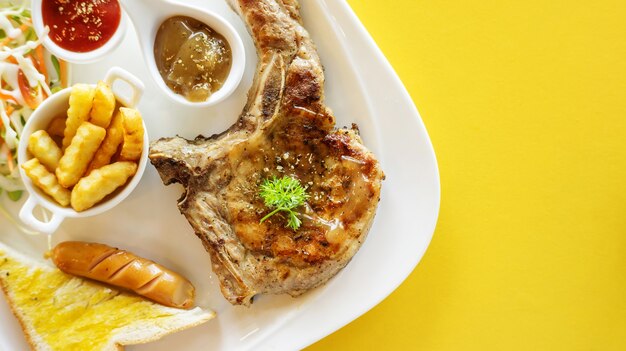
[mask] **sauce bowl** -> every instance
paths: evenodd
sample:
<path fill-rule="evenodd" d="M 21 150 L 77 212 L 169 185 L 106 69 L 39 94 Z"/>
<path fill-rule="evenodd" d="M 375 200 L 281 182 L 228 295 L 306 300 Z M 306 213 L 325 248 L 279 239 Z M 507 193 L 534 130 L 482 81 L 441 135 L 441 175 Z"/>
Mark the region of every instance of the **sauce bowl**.
<path fill-rule="evenodd" d="M 122 10 L 119 24 L 113 36 L 105 43 L 100 47 L 94 50 L 85 52 L 76 52 L 65 49 L 56 44 L 47 34 L 43 40 L 43 44 L 47 50 L 56 56 L 68 62 L 81 64 L 92 63 L 97 61 L 118 47 L 124 37 L 127 26 L 127 18 Z M 45 26 L 43 21 L 42 4 L 43 0 L 31 0 L 31 15 L 35 31 L 38 37 L 44 36 L 44 30 Z"/>
<path fill-rule="evenodd" d="M 66 113 L 69 105 L 69 98 L 72 87 L 62 90 L 51 96 L 42 103 L 29 118 L 23 130 L 18 147 L 18 153 L 19 169 L 22 180 L 29 196 L 19 212 L 19 217 L 25 224 L 42 233 L 53 234 L 65 218 L 81 218 L 93 216 L 104 212 L 114 207 L 123 201 L 134 189 L 138 184 L 146 168 L 148 157 L 149 138 L 144 123 L 144 131 L 143 150 L 136 173 L 127 184 L 86 211 L 78 212 L 70 207 L 64 207 L 58 204 L 34 184 L 20 165 L 33 157 L 27 152 L 29 136 L 37 130 L 46 129 L 51 120 Z M 126 83 L 131 88 L 132 93 L 128 95 L 121 95 L 114 90 L 114 94 L 118 102 L 127 107 L 133 107 L 137 105 L 144 91 L 144 84 L 129 73 L 115 66 L 106 73 L 104 81 L 111 86 L 118 80 Z M 52 213 L 50 220 L 45 222 L 35 217 L 33 211 L 37 206 L 41 206 Z"/>
<path fill-rule="evenodd" d="M 241 81 L 245 68 L 245 51 L 242 39 L 232 25 L 216 13 L 197 7 L 168 0 L 119 0 L 129 16 L 136 30 L 142 52 L 148 68 L 154 81 L 169 98 L 178 103 L 186 106 L 205 107 L 214 105 L 222 101 L 232 94 Z M 158 70 L 155 58 L 154 50 L 156 36 L 159 28 L 164 21 L 174 16 L 184 16 L 193 18 L 207 25 L 223 36 L 229 43 L 232 55 L 231 69 L 226 80 L 221 88 L 214 92 L 207 100 L 199 102 L 193 102 L 174 92 L 167 86 Z"/>

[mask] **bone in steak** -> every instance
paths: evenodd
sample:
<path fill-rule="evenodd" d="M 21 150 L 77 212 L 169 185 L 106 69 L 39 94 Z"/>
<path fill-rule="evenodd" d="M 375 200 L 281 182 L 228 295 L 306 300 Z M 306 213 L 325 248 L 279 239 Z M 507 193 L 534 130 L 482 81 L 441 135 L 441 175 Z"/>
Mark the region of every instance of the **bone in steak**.
<path fill-rule="evenodd" d="M 185 191 L 178 205 L 211 257 L 212 267 L 220 281 L 222 293 L 233 304 L 249 304 L 254 295 L 287 293 L 296 296 L 327 281 L 347 264 L 362 244 L 372 223 L 379 200 L 381 184 L 384 175 L 375 157 L 362 143 L 355 125 L 348 129 L 335 129 L 335 118 L 324 103 L 324 74 L 316 49 L 300 18 L 298 1 L 293 0 L 240 0 L 232 4 L 245 21 L 256 45 L 259 61 L 255 78 L 242 114 L 236 124 L 222 134 L 188 140 L 178 137 L 160 139 L 151 145 L 150 159 L 166 185 L 177 182 L 184 186 Z M 303 221 L 302 226 L 296 231 L 285 227 L 285 217 L 279 214 L 260 224 L 260 219 L 269 212 L 259 195 L 259 186 L 264 179 L 286 175 L 297 178 L 307 189 L 309 196 L 307 203 L 298 210 Z"/>

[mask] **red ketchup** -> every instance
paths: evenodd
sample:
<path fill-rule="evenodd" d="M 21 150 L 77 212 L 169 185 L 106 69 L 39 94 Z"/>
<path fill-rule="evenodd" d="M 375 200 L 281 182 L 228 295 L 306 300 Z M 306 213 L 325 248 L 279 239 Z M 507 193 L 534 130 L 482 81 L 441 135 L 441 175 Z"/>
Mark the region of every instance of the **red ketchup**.
<path fill-rule="evenodd" d="M 119 25 L 121 17 L 121 9 L 117 0 L 42 0 L 42 7 L 43 23 L 50 28 L 49 37 L 59 46 L 64 49 L 75 52 L 87 52 L 92 51 L 104 45 L 113 36 Z"/>

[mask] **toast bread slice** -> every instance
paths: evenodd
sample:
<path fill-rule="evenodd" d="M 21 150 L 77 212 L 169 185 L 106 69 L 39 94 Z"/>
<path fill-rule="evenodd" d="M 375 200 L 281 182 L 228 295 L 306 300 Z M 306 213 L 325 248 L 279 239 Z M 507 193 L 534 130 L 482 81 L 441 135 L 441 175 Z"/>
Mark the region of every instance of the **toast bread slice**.
<path fill-rule="evenodd" d="M 49 264 L 28 257 L 12 249 L 0 242 L 0 285 L 13 313 L 17 318 L 32 350 L 42 351 L 71 350 L 100 350 L 105 351 L 124 350 L 124 346 L 150 342 L 172 333 L 198 325 L 211 319 L 215 316 L 214 312 L 204 310 L 198 307 L 190 310 L 177 309 L 163 306 L 128 292 L 121 291 L 99 283 L 66 274 Z"/>

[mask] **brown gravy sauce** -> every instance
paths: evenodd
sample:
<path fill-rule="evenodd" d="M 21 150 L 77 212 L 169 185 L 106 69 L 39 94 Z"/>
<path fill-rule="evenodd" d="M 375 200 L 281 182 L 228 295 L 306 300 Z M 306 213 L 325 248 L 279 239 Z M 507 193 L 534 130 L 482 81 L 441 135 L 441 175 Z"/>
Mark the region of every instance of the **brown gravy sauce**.
<path fill-rule="evenodd" d="M 189 101 L 198 102 L 206 101 L 212 94 L 221 88 L 229 74 L 232 63 L 232 55 L 230 47 L 226 39 L 207 25 L 191 17 L 177 16 L 166 20 L 161 24 L 155 39 L 154 53 L 158 69 L 165 83 L 172 91 L 183 96 Z"/>

